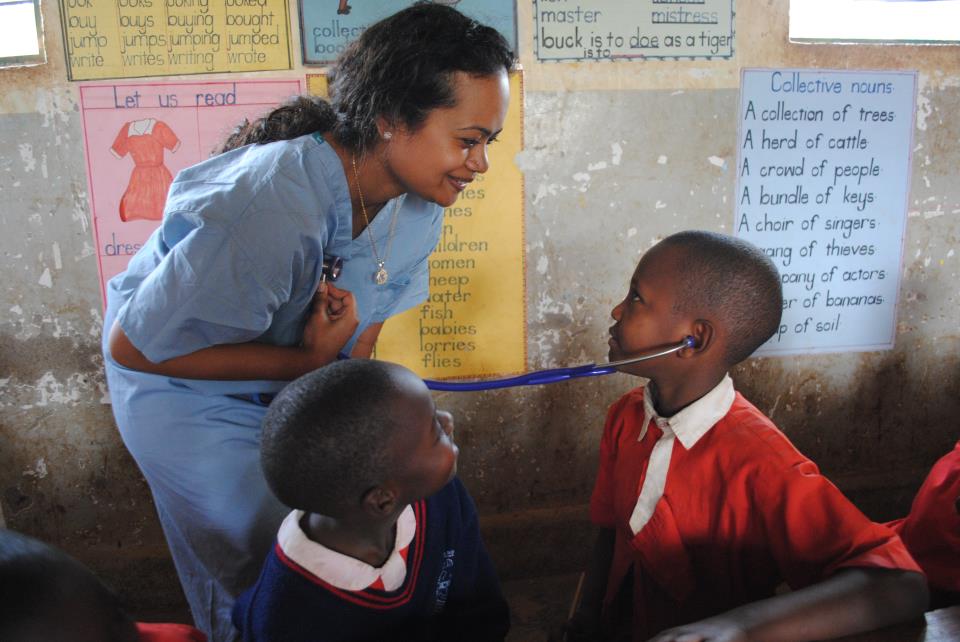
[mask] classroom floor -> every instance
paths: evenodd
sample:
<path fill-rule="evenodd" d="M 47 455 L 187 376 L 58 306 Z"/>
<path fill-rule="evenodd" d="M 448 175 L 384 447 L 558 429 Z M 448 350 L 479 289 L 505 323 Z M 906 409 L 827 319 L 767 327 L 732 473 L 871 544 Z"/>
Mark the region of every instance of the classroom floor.
<path fill-rule="evenodd" d="M 571 602 L 575 593 L 580 574 L 565 574 L 503 582 L 503 591 L 511 607 L 512 625 L 511 630 L 507 637 L 507 642 L 545 642 L 550 631 L 557 630 L 567 618 Z"/>

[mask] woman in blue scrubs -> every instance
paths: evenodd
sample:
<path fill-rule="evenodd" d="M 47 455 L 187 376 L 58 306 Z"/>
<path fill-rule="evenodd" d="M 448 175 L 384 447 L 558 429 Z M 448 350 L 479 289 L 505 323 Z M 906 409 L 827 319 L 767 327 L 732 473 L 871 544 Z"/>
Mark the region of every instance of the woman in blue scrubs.
<path fill-rule="evenodd" d="M 235 639 L 229 613 L 235 596 L 254 581 L 287 509 L 274 500 L 258 467 L 260 423 L 270 397 L 290 380 L 332 361 L 340 351 L 368 358 L 384 320 L 423 301 L 428 293 L 428 257 L 439 237 L 443 212 L 475 176 L 488 170 L 486 147 L 502 129 L 509 96 L 507 74 L 514 57 L 499 33 L 441 5 L 415 5 L 372 26 L 340 56 L 331 80 L 330 104 L 302 99 L 247 127 L 226 146 L 235 148 L 180 172 L 169 191 L 162 224 L 108 289 L 104 342 L 105 364 L 115 417 L 125 443 L 149 483 L 172 555 L 196 623 L 214 641 Z M 320 282 L 323 257 L 342 256 L 345 264 L 336 285 Z"/>

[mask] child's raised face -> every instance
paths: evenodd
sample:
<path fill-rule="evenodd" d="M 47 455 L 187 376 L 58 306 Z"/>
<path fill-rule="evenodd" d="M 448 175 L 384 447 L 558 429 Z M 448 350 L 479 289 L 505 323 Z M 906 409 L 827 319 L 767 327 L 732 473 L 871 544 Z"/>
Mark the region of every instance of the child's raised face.
<path fill-rule="evenodd" d="M 456 472 L 456 465 L 459 451 L 453 440 L 453 419 L 450 413 L 437 409 L 430 393 L 422 381 L 411 373 L 407 373 L 402 382 L 403 389 L 397 396 L 393 409 L 395 420 L 406 429 L 399 430 L 395 437 L 395 443 L 399 451 L 401 464 L 398 480 L 407 496 L 403 498 L 406 504 L 427 497 L 437 492 L 451 480 Z"/>
<path fill-rule="evenodd" d="M 690 332 L 690 322 L 676 310 L 679 261 L 683 260 L 683 250 L 673 246 L 660 244 L 645 253 L 633 274 L 626 297 L 612 310 L 611 315 L 616 322 L 610 329 L 609 356 L 610 361 L 626 359 L 654 349 L 668 347 L 684 339 Z M 673 355 L 666 356 L 626 366 L 621 371 L 655 379 L 655 375 L 670 360 Z"/>

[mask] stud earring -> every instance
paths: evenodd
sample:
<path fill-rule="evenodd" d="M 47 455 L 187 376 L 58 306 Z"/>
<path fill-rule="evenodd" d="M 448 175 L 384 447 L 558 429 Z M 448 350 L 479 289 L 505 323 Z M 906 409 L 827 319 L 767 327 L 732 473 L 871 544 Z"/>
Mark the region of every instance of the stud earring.
<path fill-rule="evenodd" d="M 387 140 L 390 140 L 392 137 L 392 132 L 388 131 L 387 131 L 383 133 L 383 138 Z"/>

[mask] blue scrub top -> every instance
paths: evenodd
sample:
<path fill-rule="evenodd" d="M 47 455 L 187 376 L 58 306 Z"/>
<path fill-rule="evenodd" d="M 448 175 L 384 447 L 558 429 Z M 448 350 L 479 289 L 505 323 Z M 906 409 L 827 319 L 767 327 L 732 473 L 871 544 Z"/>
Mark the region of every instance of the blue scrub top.
<path fill-rule="evenodd" d="M 344 350 L 348 352 L 365 328 L 422 302 L 428 296 L 428 257 L 439 239 L 444 209 L 411 194 L 401 197 L 392 243 L 388 240 L 396 201 L 389 201 L 369 225 L 380 257 L 385 258 L 390 281 L 382 287 L 373 281 L 376 265 L 367 231 L 352 240 L 352 210 L 347 181 L 338 156 L 319 134 L 287 141 L 243 147 L 208 159 L 179 173 L 170 188 L 162 224 L 129 263 L 127 270 L 108 282 L 104 341 L 115 318 L 130 340 L 150 361 L 158 362 L 217 344 L 257 341 L 286 346 L 298 344 L 320 278 L 324 254 L 343 257 L 344 266 L 336 285 L 354 293 L 360 324 Z M 162 377 L 208 395 L 278 391 L 287 382 L 183 380 Z M 106 349 L 108 369 L 126 370 L 111 361 Z M 111 384 L 130 380 L 131 370 Z M 154 375 L 142 375 L 157 383 Z"/>
<path fill-rule="evenodd" d="M 355 294 L 360 325 L 345 349 L 350 350 L 362 330 L 424 300 L 428 293 L 428 256 L 439 240 L 443 209 L 410 194 L 401 202 L 389 255 L 387 248 L 394 202 L 387 203 L 369 226 L 391 277 L 385 286 L 373 281 L 376 265 L 367 232 L 352 240 L 352 211 L 347 180 L 336 152 L 317 135 L 288 141 L 242 147 L 181 171 L 171 186 L 162 223 L 129 264 L 127 270 L 108 282 L 104 340 L 105 368 L 116 421 L 124 441 L 148 481 L 183 588 L 198 626 L 216 640 L 232 640 L 236 634 L 229 619 L 234 596 L 254 582 L 284 515 L 290 511 L 272 496 L 261 473 L 259 455 L 260 425 L 267 408 L 238 395 L 278 392 L 286 381 L 228 381 L 183 379 L 134 371 L 113 363 L 106 345 L 115 318 L 134 345 L 151 361 L 161 361 L 217 344 L 257 341 L 286 346 L 298 345 L 321 275 L 323 254 L 341 256 L 345 262 L 337 285 Z"/>

